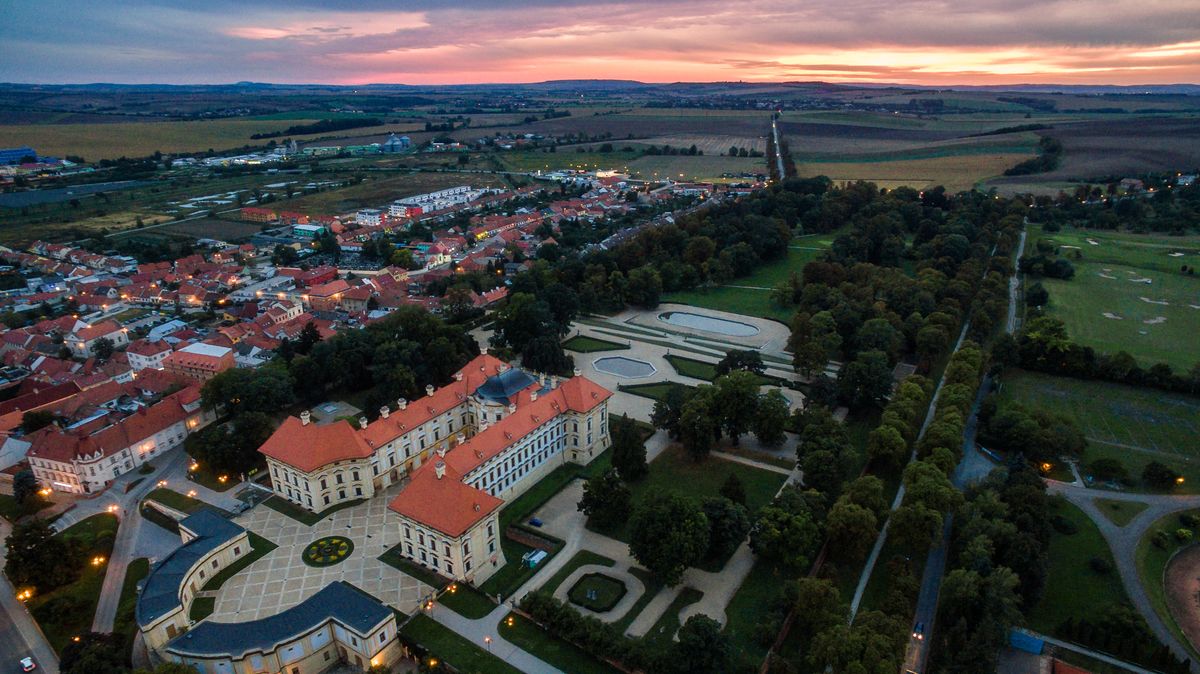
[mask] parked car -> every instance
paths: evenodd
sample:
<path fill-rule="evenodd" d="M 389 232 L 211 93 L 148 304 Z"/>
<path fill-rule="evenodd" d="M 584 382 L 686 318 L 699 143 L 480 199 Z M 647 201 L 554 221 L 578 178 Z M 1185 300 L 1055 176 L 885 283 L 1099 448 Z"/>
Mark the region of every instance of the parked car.
<path fill-rule="evenodd" d="M 36 665 L 31 656 L 20 659 L 19 663 L 21 667 L 23 672 L 30 672 L 36 669 Z"/>

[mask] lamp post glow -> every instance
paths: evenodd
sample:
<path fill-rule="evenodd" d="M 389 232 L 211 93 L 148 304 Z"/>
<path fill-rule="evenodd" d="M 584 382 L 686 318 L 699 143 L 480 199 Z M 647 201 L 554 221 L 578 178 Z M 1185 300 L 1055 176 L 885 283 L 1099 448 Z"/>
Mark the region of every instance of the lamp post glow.
<path fill-rule="evenodd" d="M 488 652 L 491 653 L 491 648 L 492 638 L 489 636 L 484 636 L 484 641 L 487 646 Z"/>

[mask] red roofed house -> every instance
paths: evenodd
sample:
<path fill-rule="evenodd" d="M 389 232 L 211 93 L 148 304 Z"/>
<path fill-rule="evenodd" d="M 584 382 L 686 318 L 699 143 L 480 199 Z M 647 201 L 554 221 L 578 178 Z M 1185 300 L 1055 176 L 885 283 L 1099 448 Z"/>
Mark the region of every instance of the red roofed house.
<path fill-rule="evenodd" d="M 193 386 L 178 392 L 149 407 L 145 407 L 112 423 L 108 415 L 68 430 L 51 425 L 25 437 L 32 444 L 27 455 L 32 470 L 39 481 L 57 491 L 81 494 L 102 491 L 115 477 L 135 469 L 147 461 L 182 443 L 186 436 L 211 422 L 215 415 L 202 409 L 198 387 Z"/>
<path fill-rule="evenodd" d="M 131 369 L 135 372 L 145 369 L 163 369 L 163 361 L 172 350 L 170 345 L 164 340 L 153 342 L 146 339 L 140 339 L 130 343 L 126 350 L 126 355 Z"/>
<path fill-rule="evenodd" d="M 203 382 L 212 378 L 221 372 L 235 367 L 234 352 L 230 348 L 201 342 L 188 345 L 166 356 L 162 362 L 163 369 L 168 372 L 185 377 L 194 381 Z"/>
<path fill-rule="evenodd" d="M 361 418 L 357 429 L 337 420 L 325 427 L 310 423 L 308 414 L 288 419 L 259 449 L 266 456 L 275 493 L 315 513 L 347 500 L 372 497 L 393 483 L 410 480 L 387 507 L 396 516 L 404 556 L 447 577 L 480 583 L 505 563 L 500 547 L 499 509 L 555 468 L 567 462 L 588 463 L 609 446 L 607 402 L 611 392 L 579 375 L 562 382 L 516 369 L 485 353 L 475 358 L 454 375 L 454 381 L 439 389 L 428 385 L 425 396 L 416 401 L 399 400 L 395 409 L 384 406 L 374 423 Z"/>
<path fill-rule="evenodd" d="M 88 358 L 96 355 L 95 350 L 97 342 L 101 339 L 107 339 L 111 341 L 114 348 L 120 349 L 128 343 L 128 333 L 120 324 L 113 320 L 105 320 L 93 325 L 79 329 L 63 338 L 65 345 L 69 347 L 74 355 L 80 358 Z"/>

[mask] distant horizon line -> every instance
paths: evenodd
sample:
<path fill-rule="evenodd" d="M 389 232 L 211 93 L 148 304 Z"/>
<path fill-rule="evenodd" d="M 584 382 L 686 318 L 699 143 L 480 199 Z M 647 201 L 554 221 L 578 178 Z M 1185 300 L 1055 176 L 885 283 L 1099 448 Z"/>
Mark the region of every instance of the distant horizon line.
<path fill-rule="evenodd" d="M 242 80 L 227 82 L 129 82 L 107 81 L 78 82 L 58 81 L 27 82 L 9 81 L 0 82 L 0 87 L 24 86 L 28 87 L 47 86 L 79 87 L 98 86 L 143 87 L 182 87 L 285 86 L 344 88 L 367 87 L 401 87 L 418 88 L 492 86 L 532 86 L 565 83 L 621 83 L 644 86 L 711 85 L 740 85 L 753 86 L 776 85 L 830 85 L 851 88 L 876 88 L 927 89 L 932 90 L 1030 88 L 1069 89 L 1103 88 L 1120 89 L 1200 87 L 1200 82 L 1182 82 L 1123 84 L 1079 84 L 1024 82 L 1001 84 L 974 83 L 934 84 L 913 84 L 881 80 L 859 81 L 813 80 L 702 80 L 648 81 L 620 78 L 572 78 L 517 82 L 510 81 L 455 83 L 436 83 L 416 84 L 401 82 L 372 82 L 349 84 L 322 82 L 299 82 Z"/>

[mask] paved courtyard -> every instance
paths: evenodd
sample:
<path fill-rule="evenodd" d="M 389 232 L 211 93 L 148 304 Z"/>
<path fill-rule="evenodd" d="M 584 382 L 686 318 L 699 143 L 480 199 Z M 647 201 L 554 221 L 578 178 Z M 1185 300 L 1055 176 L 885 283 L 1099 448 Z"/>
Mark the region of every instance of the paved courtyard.
<path fill-rule="evenodd" d="M 387 505 L 393 493 L 377 496 L 359 505 L 338 511 L 309 527 L 261 504 L 236 519 L 237 523 L 277 544 L 277 548 L 225 582 L 217 593 L 213 619 L 220 621 L 245 621 L 274 615 L 294 606 L 334 581 L 343 580 L 358 587 L 389 605 L 406 613 L 412 613 L 431 588 L 379 560 L 379 555 L 400 541 L 399 527 L 387 525 Z M 353 541 L 355 550 L 343 561 L 325 568 L 310 567 L 302 561 L 301 555 L 307 544 L 327 535 L 341 535 Z"/>

